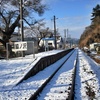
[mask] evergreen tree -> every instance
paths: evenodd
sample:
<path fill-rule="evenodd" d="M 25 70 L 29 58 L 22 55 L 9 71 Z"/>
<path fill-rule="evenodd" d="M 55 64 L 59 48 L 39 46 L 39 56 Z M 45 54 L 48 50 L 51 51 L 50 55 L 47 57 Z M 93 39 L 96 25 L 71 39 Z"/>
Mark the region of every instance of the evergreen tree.
<path fill-rule="evenodd" d="M 91 21 L 92 19 L 92 25 L 96 25 L 94 26 L 100 25 L 100 5 L 98 3 L 94 9 L 93 7 L 92 17 Z"/>

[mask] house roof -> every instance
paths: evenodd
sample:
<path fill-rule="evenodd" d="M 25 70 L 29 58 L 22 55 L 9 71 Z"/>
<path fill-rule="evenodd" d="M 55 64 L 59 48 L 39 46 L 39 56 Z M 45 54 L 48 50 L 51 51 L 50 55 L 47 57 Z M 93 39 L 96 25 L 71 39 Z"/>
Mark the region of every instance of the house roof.
<path fill-rule="evenodd" d="M 55 38 L 42 38 L 42 40 L 55 40 Z"/>

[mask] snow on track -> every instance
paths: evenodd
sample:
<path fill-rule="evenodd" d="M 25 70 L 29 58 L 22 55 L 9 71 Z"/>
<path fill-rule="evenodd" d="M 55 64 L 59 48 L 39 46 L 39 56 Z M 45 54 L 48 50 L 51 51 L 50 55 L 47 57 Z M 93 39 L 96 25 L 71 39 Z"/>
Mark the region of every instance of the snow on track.
<path fill-rule="evenodd" d="M 75 98 L 73 99 L 77 100 L 81 100 L 79 99 L 84 100 L 100 100 L 100 93 L 99 82 L 97 77 L 95 73 L 94 74 L 95 70 L 96 69 L 92 69 L 92 67 L 90 63 L 94 63 L 92 62 L 89 63 L 89 60 L 85 54 L 79 50 L 79 60 L 77 68 L 76 82 L 75 93 Z"/>
<path fill-rule="evenodd" d="M 77 49 L 68 60 L 67 62 L 66 60 L 66 62 L 61 68 L 50 82 L 49 84 L 48 82 L 48 84 L 42 92 L 42 94 L 40 94 L 37 100 L 66 100 L 66 98 L 68 98 L 70 90 L 70 89 L 72 82 L 72 77 L 74 69 L 74 63 L 76 59 L 77 55 Z"/>
<path fill-rule="evenodd" d="M 7 60 L 0 60 L 0 100 L 28 100 L 28 99 L 36 90 L 57 68 L 58 64 L 60 65 L 68 56 L 63 57 L 62 59 L 53 64 L 41 71 L 33 77 L 32 77 L 28 79 L 22 83 L 15 87 L 15 85 L 27 72 L 34 64 L 34 62 L 35 62 L 41 58 L 41 56 L 46 56 L 46 55 L 55 53 L 55 51 L 51 51 L 53 52 L 46 52 L 43 54 L 37 54 L 36 57 L 37 58 L 36 61 L 32 61 L 35 60 L 30 56 L 24 58 L 18 59 L 14 59 L 6 61 Z M 78 55 L 79 59 L 77 69 L 75 93 L 75 100 L 88 100 L 92 98 L 94 99 L 92 100 L 100 100 L 100 66 L 88 57 L 80 50 L 78 48 L 79 57 Z M 68 96 L 67 92 L 66 93 L 65 89 L 67 90 L 69 85 L 71 81 L 72 80 L 68 78 L 71 76 L 73 68 L 67 69 L 66 68 L 69 68 L 64 65 L 65 66 L 66 72 L 63 68 L 62 70 L 62 74 L 61 72 L 57 75 L 60 77 L 54 77 L 58 80 L 52 80 L 52 86 L 51 90 L 49 87 L 50 85 L 49 83 L 47 89 L 43 90 L 44 91 L 42 96 L 39 97 L 46 100 L 50 99 L 53 100 L 55 100 L 55 99 L 57 96 L 58 100 L 62 100 L 58 98 L 60 97 L 59 96 L 64 100 L 66 94 L 66 96 Z M 65 65 L 70 66 L 71 66 L 73 61 L 74 60 L 71 60 Z M 65 94 L 60 94 L 63 92 L 65 92 Z M 73 57 L 75 58 L 76 56 L 74 55 Z M 57 50 L 56 53 L 58 52 Z M 52 94 L 53 92 L 53 96 Z M 92 93 L 92 97 L 91 95 Z M 76 50 L 77 52 L 77 49 Z"/>

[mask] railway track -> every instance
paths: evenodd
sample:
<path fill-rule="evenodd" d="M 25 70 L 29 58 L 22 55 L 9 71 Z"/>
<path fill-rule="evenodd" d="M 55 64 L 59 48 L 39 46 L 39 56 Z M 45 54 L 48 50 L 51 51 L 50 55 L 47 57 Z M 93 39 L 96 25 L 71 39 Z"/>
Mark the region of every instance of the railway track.
<path fill-rule="evenodd" d="M 77 60 L 77 56 L 76 58 L 77 53 L 77 49 L 73 50 L 67 54 L 61 59 L 60 59 L 55 63 L 51 65 L 50 65 L 52 69 L 53 70 L 50 70 L 48 66 L 46 69 L 51 71 L 52 72 L 48 74 L 47 74 L 45 69 L 42 71 L 38 73 L 34 76 L 26 80 L 25 80 L 16 86 L 14 87 L 10 90 L 4 91 L 6 92 L 1 92 L 1 95 L 5 95 L 4 96 L 2 100 L 17 100 L 15 99 L 20 100 L 48 100 L 48 96 L 49 98 L 54 95 L 53 99 L 54 98 L 56 100 L 57 98 L 61 98 L 58 100 L 62 100 L 64 97 L 64 100 L 69 99 L 67 98 L 71 98 L 69 100 L 72 100 L 74 87 L 74 76 L 75 76 L 74 74 L 76 70 L 75 69 L 76 64 Z M 57 81 L 58 78 L 60 78 L 59 80 L 62 82 L 58 82 L 56 87 L 58 88 L 52 89 L 53 86 L 52 82 Z M 52 93 L 44 92 L 42 91 L 50 89 L 51 88 L 51 89 Z M 41 95 L 45 93 L 49 93 L 45 96 L 42 96 L 44 95 Z M 48 87 L 48 84 L 51 84 L 52 87 Z M 61 76 L 62 72 L 66 73 L 63 76 L 62 74 Z M 57 93 L 58 96 L 56 96 Z M 40 74 L 39 76 L 37 75 Z M 46 89 L 44 88 L 48 88 Z M 59 89 L 60 87 L 60 91 Z M 42 76 L 44 77 L 41 77 Z M 39 81 L 36 81 L 37 80 Z M 56 91 L 58 92 L 55 92 Z"/>
<path fill-rule="evenodd" d="M 76 49 L 75 51 L 70 54 L 69 57 L 67 57 L 65 61 L 59 66 L 49 78 L 39 87 L 36 91 L 29 99 L 30 100 L 40 100 L 45 99 L 43 100 L 48 100 L 48 97 L 49 99 L 51 95 L 51 97 L 55 94 L 54 98 L 53 96 L 53 98 L 59 100 L 57 99 L 62 100 L 62 99 L 67 100 L 65 99 L 72 100 L 74 97 L 74 91 L 73 93 L 74 89 L 75 81 L 76 67 L 77 63 L 77 56 L 76 57 L 76 59 L 75 57 L 72 62 L 71 60 L 72 63 L 72 66 L 69 66 L 69 68 L 66 67 L 68 67 L 67 61 L 71 59 L 70 58 L 72 59 L 71 57 L 73 57 L 75 55 L 77 55 L 77 53 Z M 68 73 L 68 75 L 67 72 L 65 72 L 67 74 L 63 77 L 59 80 L 63 80 L 64 82 L 63 82 L 60 84 L 62 89 L 59 90 L 57 90 L 57 87 L 55 90 L 52 90 L 54 84 L 52 82 L 56 80 L 54 79 L 57 79 L 61 73 L 61 72 L 65 70 L 67 68 L 67 70 L 65 71 L 70 71 Z M 46 92 L 48 91 L 44 92 L 46 91 L 44 90 L 48 90 L 48 86 L 50 91 L 50 89 L 54 92 L 50 93 L 50 92 L 44 97 L 44 93 L 48 93 Z M 65 76 L 67 78 L 68 78 L 67 80 L 65 81 L 65 80 Z M 71 81 L 69 82 L 66 81 L 69 79 Z M 57 94 L 59 94 L 59 96 L 56 96 L 56 95 Z M 56 92 L 54 91 L 59 91 L 56 93 Z M 47 85 L 49 84 L 50 86 Z M 58 88 L 59 89 L 59 86 Z"/>

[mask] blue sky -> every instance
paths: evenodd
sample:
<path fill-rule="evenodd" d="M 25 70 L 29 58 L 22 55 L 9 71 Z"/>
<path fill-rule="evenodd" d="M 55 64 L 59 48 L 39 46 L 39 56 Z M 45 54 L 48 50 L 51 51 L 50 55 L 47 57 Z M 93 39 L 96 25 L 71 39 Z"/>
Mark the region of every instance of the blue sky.
<path fill-rule="evenodd" d="M 52 21 L 54 14 L 58 19 L 56 21 L 56 25 L 58 30 L 63 37 L 64 35 L 64 30 L 67 29 L 68 29 L 68 31 L 69 35 L 73 38 L 80 38 L 80 36 L 83 32 L 85 28 L 86 27 L 90 25 L 91 23 L 91 19 L 90 21 L 91 17 L 92 9 L 98 4 L 100 4 L 100 0 L 41 0 L 44 1 L 42 2 L 46 4 L 49 9 L 48 11 L 47 9 L 41 18 L 45 18 L 46 23 L 46 27 L 48 27 L 53 30 L 53 21 Z"/>

